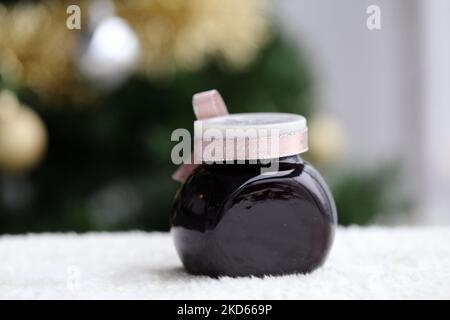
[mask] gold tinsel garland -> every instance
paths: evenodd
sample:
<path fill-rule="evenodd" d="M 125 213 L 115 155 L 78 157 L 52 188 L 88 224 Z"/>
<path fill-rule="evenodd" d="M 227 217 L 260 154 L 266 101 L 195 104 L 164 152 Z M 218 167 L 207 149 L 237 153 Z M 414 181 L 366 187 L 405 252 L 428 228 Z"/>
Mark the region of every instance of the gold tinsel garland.
<path fill-rule="evenodd" d="M 267 18 L 267 2 L 260 0 L 188 0 L 155 0 L 151 1 L 133 0 L 117 1 L 117 9 L 118 15 L 125 18 L 137 33 L 143 50 L 141 61 L 142 70 L 151 75 L 167 72 L 179 68 L 195 70 L 211 57 L 221 57 L 225 63 L 232 67 L 237 68 L 244 66 L 250 62 L 266 39 L 268 31 Z"/>
<path fill-rule="evenodd" d="M 194 71 L 202 66 L 210 59 L 220 59 L 230 68 L 240 68 L 249 63 L 255 56 L 268 35 L 267 1 L 261 0 L 115 0 L 116 14 L 126 20 L 136 33 L 140 42 L 141 52 L 137 71 L 151 78 L 158 78 L 182 69 Z M 28 87 L 45 99 L 55 99 L 68 98 L 75 100 L 89 96 L 90 90 L 80 80 L 74 62 L 79 45 L 80 36 L 85 32 L 88 7 L 92 1 L 47 1 L 37 3 L 18 4 L 9 6 L 0 5 L 0 73 L 4 81 L 23 87 Z M 66 9 L 69 4 L 77 4 L 81 6 L 83 29 L 80 31 L 66 29 Z"/>
<path fill-rule="evenodd" d="M 16 86 L 26 87 L 31 89 L 43 98 L 60 97 L 67 95 L 76 98 L 80 88 L 74 78 L 72 66 L 72 58 L 71 53 L 75 48 L 76 43 L 75 39 L 76 33 L 70 32 L 65 26 L 66 12 L 64 6 L 58 2 L 32 4 L 28 3 L 6 7 L 0 5 L 0 72 L 4 80 Z"/>

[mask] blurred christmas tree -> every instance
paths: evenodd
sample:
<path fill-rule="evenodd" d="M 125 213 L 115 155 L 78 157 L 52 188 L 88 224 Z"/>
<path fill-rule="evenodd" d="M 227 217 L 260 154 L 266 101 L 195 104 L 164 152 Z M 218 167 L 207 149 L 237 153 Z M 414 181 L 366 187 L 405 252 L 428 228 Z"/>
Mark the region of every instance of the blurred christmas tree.
<path fill-rule="evenodd" d="M 0 8 L 0 85 L 5 88 L 0 99 L 0 225 L 0 233 L 14 232 L 68 230 L 167 229 L 173 196 L 179 185 L 169 178 L 175 169 L 170 160 L 170 135 L 175 128 L 192 126 L 193 116 L 190 102 L 193 93 L 216 87 L 230 103 L 230 112 L 265 111 L 280 111 L 300 113 L 308 117 L 313 115 L 312 77 L 308 66 L 296 48 L 292 47 L 269 23 L 266 1 L 257 0 L 245 1 L 231 0 L 155 1 L 133 0 L 129 1 L 83 1 L 78 4 L 89 16 L 81 31 L 66 29 L 66 2 L 13 3 Z M 379 211 L 387 210 L 382 204 L 386 189 L 385 181 L 359 175 L 340 180 L 335 191 L 340 220 L 346 223 L 367 223 Z M 322 150 L 334 150 L 331 144 L 340 145 L 337 139 L 328 139 Z M 319 152 L 310 159 L 333 158 L 332 154 Z M 32 113 L 26 122 L 16 114 Z M 357 190 L 370 190 L 362 195 L 354 194 L 355 185 Z M 319 133 L 315 144 L 321 145 Z M 22 103 L 14 99 L 16 94 Z"/>

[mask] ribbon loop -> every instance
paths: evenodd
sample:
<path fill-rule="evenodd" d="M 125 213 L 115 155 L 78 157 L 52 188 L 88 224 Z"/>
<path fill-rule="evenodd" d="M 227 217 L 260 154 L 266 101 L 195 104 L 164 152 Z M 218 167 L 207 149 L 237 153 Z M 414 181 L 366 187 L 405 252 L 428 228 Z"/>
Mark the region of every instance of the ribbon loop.
<path fill-rule="evenodd" d="M 197 119 L 203 119 L 226 115 L 228 115 L 228 111 L 224 101 L 222 97 L 218 91 L 214 89 L 194 94 L 192 101 L 194 113 Z M 184 164 L 179 167 L 172 176 L 173 180 L 183 183 L 195 169 L 198 165 L 194 163 L 194 159 L 191 155 L 191 164 Z"/>

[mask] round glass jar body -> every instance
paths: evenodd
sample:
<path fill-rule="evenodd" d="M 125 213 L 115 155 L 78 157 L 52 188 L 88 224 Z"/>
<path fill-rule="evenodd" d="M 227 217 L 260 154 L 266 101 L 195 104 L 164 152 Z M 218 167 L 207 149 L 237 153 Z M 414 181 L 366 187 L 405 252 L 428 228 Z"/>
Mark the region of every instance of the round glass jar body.
<path fill-rule="evenodd" d="M 324 261 L 333 242 L 336 220 L 336 210 L 332 196 L 326 184 L 317 171 L 298 155 L 277 159 L 279 170 L 270 174 L 262 174 L 261 169 L 264 165 L 259 163 L 231 164 L 202 164 L 191 174 L 176 196 L 173 212 L 171 230 L 177 251 L 188 273 L 214 276 L 259 276 L 309 272 L 320 266 Z"/>

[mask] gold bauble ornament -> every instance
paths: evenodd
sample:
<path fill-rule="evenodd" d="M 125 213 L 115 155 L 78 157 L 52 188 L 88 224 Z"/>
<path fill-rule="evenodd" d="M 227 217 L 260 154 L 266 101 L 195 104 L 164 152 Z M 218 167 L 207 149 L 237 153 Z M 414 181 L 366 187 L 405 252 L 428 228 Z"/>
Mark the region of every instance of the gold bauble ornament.
<path fill-rule="evenodd" d="M 345 144 L 345 135 L 344 130 L 337 118 L 329 114 L 317 114 L 308 121 L 309 151 L 308 155 L 312 161 L 319 164 L 330 164 L 340 160 L 344 152 Z"/>
<path fill-rule="evenodd" d="M 42 158 L 46 149 L 47 143 L 47 131 L 41 119 L 37 113 L 28 107 L 21 105 L 13 93 L 9 91 L 0 91 L 0 171 L 13 172 L 13 173 L 22 172 L 29 170 L 36 166 Z"/>

